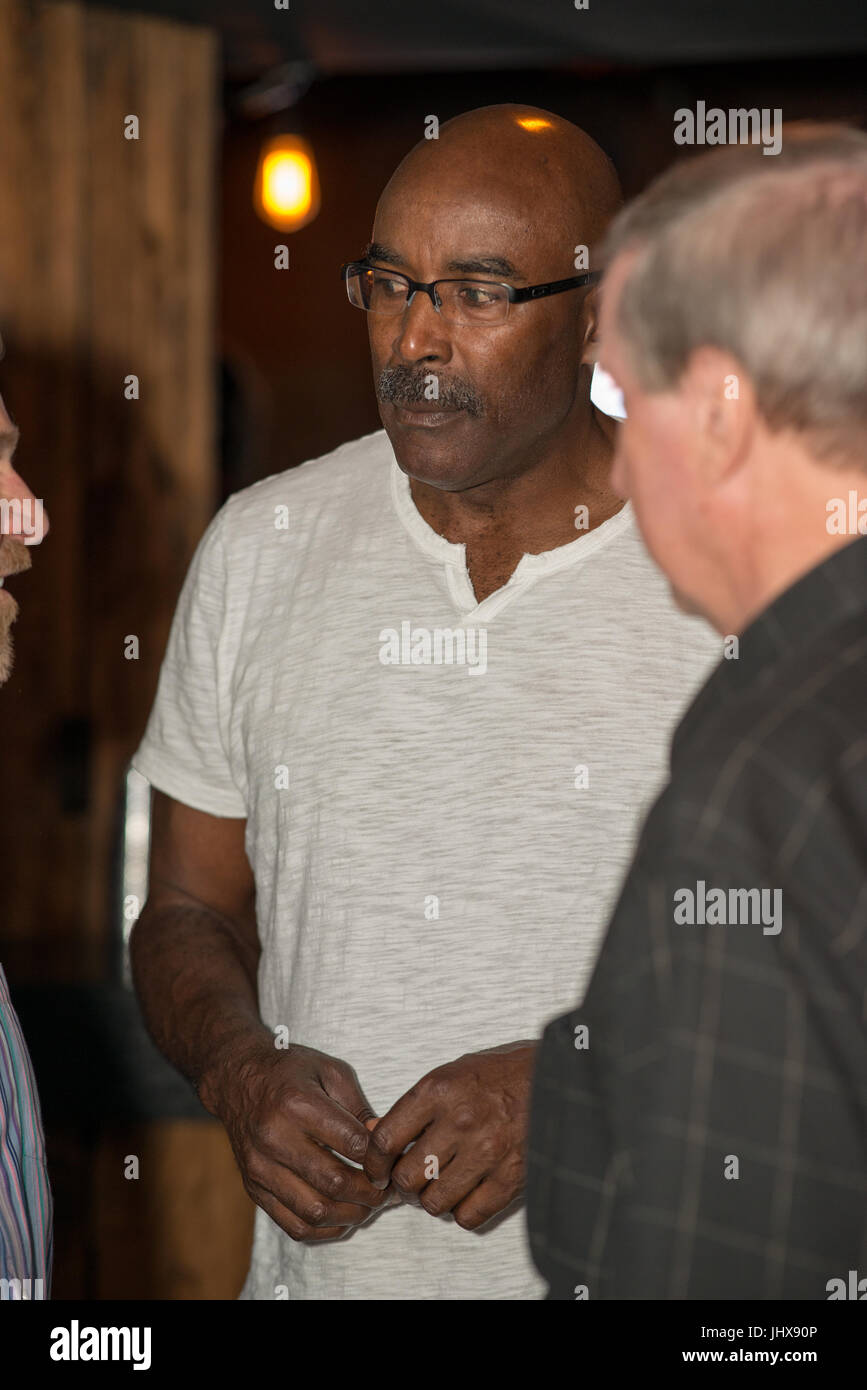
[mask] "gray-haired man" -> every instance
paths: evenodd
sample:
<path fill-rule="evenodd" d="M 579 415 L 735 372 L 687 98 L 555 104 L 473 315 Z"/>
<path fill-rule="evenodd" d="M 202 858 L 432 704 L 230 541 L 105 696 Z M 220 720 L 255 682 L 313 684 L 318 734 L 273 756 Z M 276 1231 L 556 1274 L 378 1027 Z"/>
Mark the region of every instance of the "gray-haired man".
<path fill-rule="evenodd" d="M 778 164 L 719 153 L 671 172 L 617 219 L 608 238 L 600 358 L 624 393 L 628 419 L 618 439 L 613 479 L 634 505 L 644 539 L 685 609 L 702 613 L 727 640 L 727 654 L 675 731 L 669 784 L 649 816 L 583 1006 L 549 1025 L 538 1055 L 529 1146 L 528 1217 L 533 1254 L 555 1298 L 846 1298 L 867 1288 L 867 955 L 867 137 L 846 131 L 801 134 Z"/>

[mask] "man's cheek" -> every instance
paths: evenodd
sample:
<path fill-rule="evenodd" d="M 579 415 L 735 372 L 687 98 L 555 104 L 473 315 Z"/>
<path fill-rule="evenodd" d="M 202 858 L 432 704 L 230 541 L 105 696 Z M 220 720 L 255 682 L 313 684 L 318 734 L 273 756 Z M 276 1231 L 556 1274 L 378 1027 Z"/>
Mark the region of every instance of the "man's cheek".
<path fill-rule="evenodd" d="M 391 355 L 393 336 L 383 332 L 381 327 L 370 324 L 368 333 L 369 345 L 374 370 L 377 377 L 387 364 Z"/>

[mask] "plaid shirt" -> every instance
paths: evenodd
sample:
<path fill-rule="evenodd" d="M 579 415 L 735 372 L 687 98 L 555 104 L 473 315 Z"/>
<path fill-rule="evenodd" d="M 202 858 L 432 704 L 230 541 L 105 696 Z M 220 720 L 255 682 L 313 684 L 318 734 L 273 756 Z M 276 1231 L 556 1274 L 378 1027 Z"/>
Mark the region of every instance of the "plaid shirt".
<path fill-rule="evenodd" d="M 529 1141 L 527 1212 L 532 1254 L 554 1298 L 669 1299 L 828 1299 L 867 1277 L 867 537 L 846 545 L 780 596 L 741 636 L 739 658 L 721 661 L 678 727 L 672 744 L 671 780 L 649 815 L 585 999 L 578 1009 L 548 1025 L 538 1053 Z"/>

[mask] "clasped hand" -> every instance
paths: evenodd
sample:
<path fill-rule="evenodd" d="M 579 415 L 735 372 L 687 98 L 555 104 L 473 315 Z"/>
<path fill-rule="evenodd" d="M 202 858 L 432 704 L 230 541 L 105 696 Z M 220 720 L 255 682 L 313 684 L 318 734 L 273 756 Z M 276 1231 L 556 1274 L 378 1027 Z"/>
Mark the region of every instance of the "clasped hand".
<path fill-rule="evenodd" d="M 536 1044 L 525 1040 L 465 1055 L 428 1073 L 377 1119 L 361 1090 L 353 1068 L 342 1060 L 300 1045 L 277 1051 L 264 1026 L 253 1041 L 216 1063 L 199 1093 L 225 1126 L 248 1194 L 293 1240 L 310 1242 L 334 1239 L 366 1221 L 381 1207 L 403 1201 L 419 1205 L 434 1217 L 451 1213 L 459 1226 L 472 1231 L 508 1206 L 523 1190 L 531 1076 Z"/>
<path fill-rule="evenodd" d="M 519 1042 L 467 1055 L 431 1071 L 399 1099 L 371 1131 L 363 1171 L 373 1185 L 384 1190 L 391 1184 L 405 1201 L 415 1202 L 435 1217 L 451 1212 L 458 1226 L 473 1231 L 509 1205 L 523 1190 L 526 1167 L 525 1155 L 531 1075 L 536 1046 L 534 1042 Z"/>

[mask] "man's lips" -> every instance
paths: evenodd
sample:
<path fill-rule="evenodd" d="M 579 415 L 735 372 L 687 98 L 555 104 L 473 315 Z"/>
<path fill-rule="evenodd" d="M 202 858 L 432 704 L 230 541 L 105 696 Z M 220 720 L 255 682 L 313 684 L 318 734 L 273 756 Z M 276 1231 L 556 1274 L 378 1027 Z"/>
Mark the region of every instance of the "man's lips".
<path fill-rule="evenodd" d="M 437 427 L 458 419 L 465 415 L 462 410 L 446 409 L 433 402 L 420 402 L 401 404 L 392 402 L 398 423 L 418 427 Z"/>

